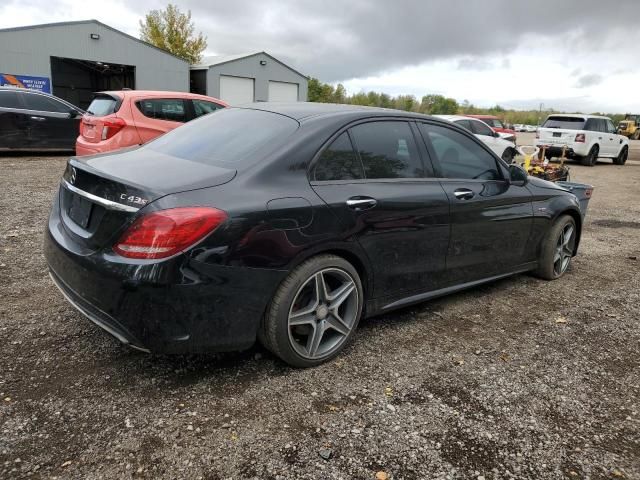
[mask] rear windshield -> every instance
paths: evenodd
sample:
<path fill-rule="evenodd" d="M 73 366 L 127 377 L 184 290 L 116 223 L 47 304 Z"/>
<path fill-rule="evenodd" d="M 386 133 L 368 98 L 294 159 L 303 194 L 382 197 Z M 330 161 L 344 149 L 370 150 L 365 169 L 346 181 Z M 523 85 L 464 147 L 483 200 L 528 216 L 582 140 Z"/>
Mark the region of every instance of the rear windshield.
<path fill-rule="evenodd" d="M 147 144 L 145 148 L 172 156 L 202 163 L 230 168 L 253 163 L 263 156 L 267 149 L 271 150 L 277 141 L 285 138 L 298 129 L 298 122 L 288 117 L 274 113 L 257 110 L 229 108 L 221 110 L 214 115 L 203 116 L 167 133 Z"/>
<path fill-rule="evenodd" d="M 585 125 L 585 119 L 581 117 L 567 117 L 549 116 L 542 126 L 544 128 L 555 128 L 562 129 L 579 130 L 583 130 Z"/>
<path fill-rule="evenodd" d="M 101 96 L 96 96 L 92 101 L 87 110 L 87 113 L 97 116 L 104 116 L 112 114 L 117 110 L 118 105 L 118 101 L 110 96 L 103 95 Z"/>
<path fill-rule="evenodd" d="M 498 121 L 498 119 L 485 118 L 480 119 L 492 127 L 499 128 L 503 128 L 503 126 L 499 119 Z"/>

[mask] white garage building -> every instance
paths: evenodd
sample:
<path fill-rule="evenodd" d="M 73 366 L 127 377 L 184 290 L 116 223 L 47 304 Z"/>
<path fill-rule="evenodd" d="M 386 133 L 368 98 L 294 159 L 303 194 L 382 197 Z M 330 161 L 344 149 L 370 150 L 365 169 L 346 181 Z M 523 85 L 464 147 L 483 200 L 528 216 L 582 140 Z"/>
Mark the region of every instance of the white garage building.
<path fill-rule="evenodd" d="M 234 105 L 258 101 L 290 102 L 307 100 L 308 78 L 265 52 L 257 52 L 240 55 L 205 57 L 200 64 L 191 66 L 191 92 L 216 97 Z"/>

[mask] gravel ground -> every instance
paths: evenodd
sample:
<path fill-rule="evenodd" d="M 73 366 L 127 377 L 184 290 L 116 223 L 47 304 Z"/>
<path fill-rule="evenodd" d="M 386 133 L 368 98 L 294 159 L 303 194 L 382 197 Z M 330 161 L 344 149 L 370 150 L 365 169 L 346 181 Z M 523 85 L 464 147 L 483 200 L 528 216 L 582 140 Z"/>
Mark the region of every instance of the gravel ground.
<path fill-rule="evenodd" d="M 545 282 L 523 275 L 363 322 L 354 343 L 335 362 L 310 370 L 291 370 L 259 347 L 235 355 L 175 357 L 151 356 L 124 348 L 71 308 L 50 281 L 40 247 L 45 221 L 66 157 L 0 157 L 0 478 L 160 478 L 359 479 L 640 478 L 640 142 L 634 142 L 633 158 L 622 168 L 605 161 L 592 168 L 572 165 L 572 179 L 596 185 L 579 255 L 562 281 Z"/>

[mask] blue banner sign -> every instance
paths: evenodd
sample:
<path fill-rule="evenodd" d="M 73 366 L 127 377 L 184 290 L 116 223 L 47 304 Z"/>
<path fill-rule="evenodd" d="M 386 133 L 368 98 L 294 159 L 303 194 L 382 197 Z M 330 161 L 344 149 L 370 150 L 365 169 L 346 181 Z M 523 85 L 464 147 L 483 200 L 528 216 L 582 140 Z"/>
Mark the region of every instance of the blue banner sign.
<path fill-rule="evenodd" d="M 46 93 L 51 93 L 51 83 L 49 77 L 40 77 L 20 75 L 16 75 L 0 73 L 0 86 L 9 86 L 19 88 L 26 88 Z"/>

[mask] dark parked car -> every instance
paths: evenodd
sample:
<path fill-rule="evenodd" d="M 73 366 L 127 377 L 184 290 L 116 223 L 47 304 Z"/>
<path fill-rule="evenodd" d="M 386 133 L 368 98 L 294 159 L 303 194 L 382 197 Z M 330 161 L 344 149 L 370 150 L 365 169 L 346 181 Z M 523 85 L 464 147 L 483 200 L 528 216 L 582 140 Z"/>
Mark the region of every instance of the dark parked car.
<path fill-rule="evenodd" d="M 313 366 L 334 357 L 351 339 L 362 315 L 371 316 L 528 270 L 548 280 L 562 276 L 578 248 L 582 221 L 576 196 L 552 183 L 528 177 L 520 167 L 507 165 L 471 133 L 451 123 L 422 115 L 381 109 L 300 103 L 296 104 L 259 104 L 246 108 L 232 108 L 198 119 L 135 150 L 70 159 L 52 208 L 45 240 L 46 256 L 54 282 L 75 307 L 122 342 L 144 351 L 173 353 L 232 350 L 250 347 L 258 339 L 271 351 L 293 366 Z"/>
<path fill-rule="evenodd" d="M 0 87 L 0 151 L 75 151 L 75 143 L 78 135 L 80 119 L 84 112 L 71 104 L 55 96 L 26 89 Z"/>

